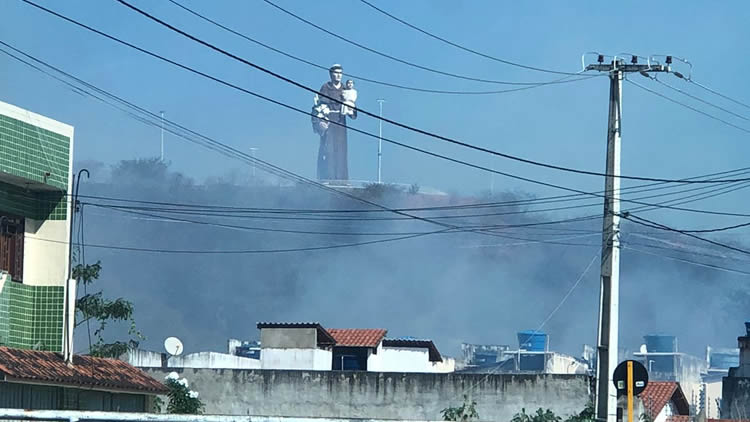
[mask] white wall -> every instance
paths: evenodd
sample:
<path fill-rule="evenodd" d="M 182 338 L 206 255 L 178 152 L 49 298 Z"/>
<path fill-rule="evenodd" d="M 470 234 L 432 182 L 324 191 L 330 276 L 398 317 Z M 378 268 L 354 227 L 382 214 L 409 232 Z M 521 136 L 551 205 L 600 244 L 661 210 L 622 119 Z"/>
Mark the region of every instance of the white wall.
<path fill-rule="evenodd" d="M 180 356 L 173 356 L 168 358 L 167 363 L 167 367 L 172 368 L 193 368 L 216 369 L 261 369 L 260 360 L 214 352 L 199 352 Z M 144 368 L 148 367 L 153 368 L 158 368 L 162 367 L 162 353 L 143 350 L 130 350 L 122 359 L 134 366 Z"/>
<path fill-rule="evenodd" d="M 705 395 L 706 417 L 708 418 L 719 419 L 721 415 L 720 414 L 720 409 L 717 403 L 717 399 L 722 399 L 722 381 L 721 379 L 705 384 Z"/>
<path fill-rule="evenodd" d="M 23 279 L 24 284 L 41 286 L 64 286 L 68 277 L 68 265 L 69 247 L 68 243 L 69 229 L 69 220 L 54 220 L 40 221 L 27 218 L 25 222 L 24 256 Z"/>
<path fill-rule="evenodd" d="M 671 401 L 669 401 L 654 419 L 654 422 L 667 422 L 667 421 L 671 415 L 672 417 L 676 412 L 674 411 L 674 407 Z"/>
<path fill-rule="evenodd" d="M 368 358 L 368 371 L 391 372 L 434 372 L 432 363 L 429 360 L 428 350 L 424 348 L 408 348 L 382 347 L 375 356 L 378 356 L 372 360 L 374 364 L 372 369 Z"/>
<path fill-rule="evenodd" d="M 443 356 L 442 361 L 436 362 L 430 362 L 431 366 L 430 372 L 439 373 L 448 373 L 455 372 L 456 368 L 456 363 L 455 359 Z"/>
<path fill-rule="evenodd" d="M 168 359 L 168 367 L 197 368 L 220 369 L 261 369 L 260 360 L 221 353 L 213 352 L 200 352 L 198 353 L 188 354 L 184 356 L 172 357 Z"/>
<path fill-rule="evenodd" d="M 546 369 L 547 373 L 558 374 L 586 374 L 588 369 L 587 365 L 580 362 L 571 356 L 555 353 L 551 353 L 547 361 L 547 367 Z"/>
<path fill-rule="evenodd" d="M 294 369 L 317 370 L 331 370 L 332 366 L 332 352 L 328 350 L 314 349 L 296 349 L 288 348 L 284 349 L 268 348 L 261 348 L 261 369 Z"/>

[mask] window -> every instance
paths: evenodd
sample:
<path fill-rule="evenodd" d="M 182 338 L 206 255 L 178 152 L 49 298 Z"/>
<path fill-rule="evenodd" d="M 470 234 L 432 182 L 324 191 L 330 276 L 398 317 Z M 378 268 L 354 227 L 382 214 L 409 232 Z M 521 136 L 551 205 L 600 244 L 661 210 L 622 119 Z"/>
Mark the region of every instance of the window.
<path fill-rule="evenodd" d="M 0 270 L 6 271 L 10 274 L 13 281 L 22 281 L 23 275 L 24 226 L 24 219 L 8 216 L 0 215 Z"/>

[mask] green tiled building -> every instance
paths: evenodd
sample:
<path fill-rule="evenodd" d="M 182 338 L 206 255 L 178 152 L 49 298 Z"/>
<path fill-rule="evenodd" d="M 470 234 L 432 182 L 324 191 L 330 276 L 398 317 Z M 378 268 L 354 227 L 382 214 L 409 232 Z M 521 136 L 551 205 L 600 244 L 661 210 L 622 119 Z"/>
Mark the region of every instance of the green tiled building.
<path fill-rule="evenodd" d="M 63 332 L 65 289 L 73 286 L 69 281 L 69 246 L 70 220 L 68 199 L 71 193 L 73 133 L 73 127 L 0 101 L 0 345 L 18 348 L 62 352 L 65 341 Z"/>

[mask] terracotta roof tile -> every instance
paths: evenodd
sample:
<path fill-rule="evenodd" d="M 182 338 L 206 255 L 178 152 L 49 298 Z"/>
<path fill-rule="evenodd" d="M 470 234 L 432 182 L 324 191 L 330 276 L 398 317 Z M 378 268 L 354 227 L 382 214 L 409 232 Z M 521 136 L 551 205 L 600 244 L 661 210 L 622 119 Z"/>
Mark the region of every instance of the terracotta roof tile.
<path fill-rule="evenodd" d="M 687 415 L 689 411 L 685 397 L 677 382 L 665 381 L 649 381 L 645 389 L 639 396 L 642 401 L 647 412 L 652 418 L 656 418 L 661 411 L 670 401 L 674 402 L 678 416 L 683 414 Z"/>
<path fill-rule="evenodd" d="M 69 367 L 59 353 L 17 349 L 5 347 L 0 347 L 0 374 L 4 374 L 8 381 L 44 383 L 57 385 L 108 390 L 153 393 L 163 394 L 167 392 L 165 385 L 151 377 L 144 372 L 123 361 L 80 355 L 73 356 L 73 365 Z"/>
<path fill-rule="evenodd" d="M 387 330 L 383 329 L 329 329 L 327 330 L 336 341 L 336 346 L 367 347 L 376 348 L 387 334 Z"/>
<path fill-rule="evenodd" d="M 672 415 L 674 416 L 670 416 L 667 418 L 667 422 L 690 422 L 691 418 L 689 415 Z"/>

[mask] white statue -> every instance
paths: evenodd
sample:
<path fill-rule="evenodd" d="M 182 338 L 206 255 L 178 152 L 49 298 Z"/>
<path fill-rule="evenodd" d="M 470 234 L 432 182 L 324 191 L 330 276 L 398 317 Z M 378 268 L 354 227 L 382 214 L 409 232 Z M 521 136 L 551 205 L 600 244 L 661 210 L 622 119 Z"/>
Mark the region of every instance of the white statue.
<path fill-rule="evenodd" d="M 357 92 L 354 88 L 354 81 L 350 79 L 346 81 L 345 89 L 342 90 L 343 104 L 341 113 L 345 115 L 353 115 L 354 113 L 355 103 L 357 99 Z"/>

